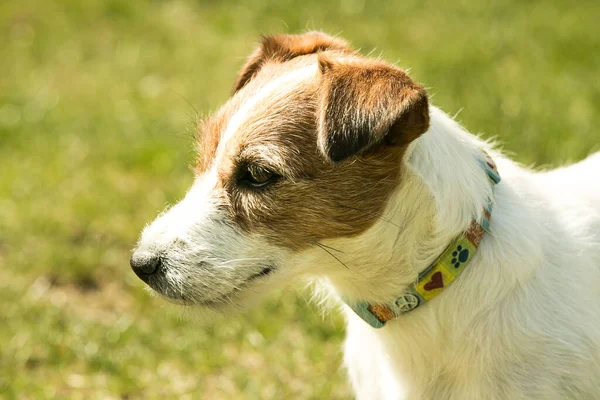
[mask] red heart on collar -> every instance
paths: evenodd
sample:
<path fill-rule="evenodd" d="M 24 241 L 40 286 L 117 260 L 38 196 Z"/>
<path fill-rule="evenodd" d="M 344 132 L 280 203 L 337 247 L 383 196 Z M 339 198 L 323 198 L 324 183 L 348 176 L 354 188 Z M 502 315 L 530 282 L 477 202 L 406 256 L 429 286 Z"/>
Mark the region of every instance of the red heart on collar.
<path fill-rule="evenodd" d="M 444 287 L 443 277 L 441 272 L 439 271 L 435 273 L 432 276 L 430 281 L 424 285 L 424 289 L 428 291 Z"/>

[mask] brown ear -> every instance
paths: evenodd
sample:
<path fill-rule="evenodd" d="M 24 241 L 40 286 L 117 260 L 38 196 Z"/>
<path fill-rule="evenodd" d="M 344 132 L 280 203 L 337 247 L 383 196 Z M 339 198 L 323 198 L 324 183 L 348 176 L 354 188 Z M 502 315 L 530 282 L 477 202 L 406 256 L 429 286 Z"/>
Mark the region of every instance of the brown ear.
<path fill-rule="evenodd" d="M 375 144 L 384 142 L 391 145 L 406 146 L 429 128 L 429 115 L 427 95 L 423 87 L 411 80 L 408 75 L 399 69 L 380 61 L 357 59 L 344 62 L 330 59 L 320 55 L 319 60 L 322 82 L 318 116 L 319 149 L 331 160 L 337 162 L 362 152 Z"/>
<path fill-rule="evenodd" d="M 352 51 L 348 44 L 344 40 L 332 37 L 321 32 L 309 32 L 303 34 L 291 35 L 264 36 L 260 44 L 249 57 L 239 73 L 232 92 L 234 93 L 241 89 L 260 69 L 265 62 L 271 60 L 282 62 L 290 60 L 296 57 L 328 50 Z"/>

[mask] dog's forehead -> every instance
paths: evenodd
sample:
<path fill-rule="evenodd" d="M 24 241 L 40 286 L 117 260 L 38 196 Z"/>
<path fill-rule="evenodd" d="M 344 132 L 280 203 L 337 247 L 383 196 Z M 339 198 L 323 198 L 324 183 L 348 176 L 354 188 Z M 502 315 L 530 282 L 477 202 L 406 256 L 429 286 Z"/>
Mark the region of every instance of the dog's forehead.
<path fill-rule="evenodd" d="M 201 122 L 198 128 L 199 150 L 200 155 L 198 168 L 200 172 L 207 169 L 209 165 L 227 158 L 238 157 L 243 151 L 248 157 L 257 156 L 260 150 L 271 150 L 271 156 L 275 156 L 277 152 L 298 151 L 298 146 L 306 146 L 308 140 L 316 148 L 314 137 L 306 138 L 308 131 L 314 130 L 316 101 L 315 96 L 318 77 L 318 65 L 316 57 L 302 57 L 302 59 L 284 63 L 268 63 L 260 71 L 246 86 L 236 93 L 211 117 Z"/>

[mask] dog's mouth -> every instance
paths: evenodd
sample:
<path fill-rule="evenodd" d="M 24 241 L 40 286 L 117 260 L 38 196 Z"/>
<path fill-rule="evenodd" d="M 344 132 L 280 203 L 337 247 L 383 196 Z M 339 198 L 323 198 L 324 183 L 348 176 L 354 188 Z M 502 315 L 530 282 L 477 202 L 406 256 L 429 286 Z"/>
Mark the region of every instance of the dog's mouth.
<path fill-rule="evenodd" d="M 256 273 L 251 275 L 244 281 L 232 290 L 226 293 L 210 299 L 199 299 L 192 295 L 187 295 L 185 289 L 175 287 L 167 282 L 165 274 L 159 278 L 151 279 L 147 282 L 150 287 L 162 297 L 170 302 L 180 305 L 187 306 L 198 306 L 216 309 L 227 304 L 233 303 L 237 294 L 256 281 L 261 280 L 274 273 L 277 268 L 273 265 L 266 265 L 263 269 Z"/>
<path fill-rule="evenodd" d="M 257 279 L 265 277 L 271 274 L 275 271 L 275 267 L 271 265 L 269 265 L 259 272 L 250 276 L 246 281 L 246 283 L 250 282 Z"/>

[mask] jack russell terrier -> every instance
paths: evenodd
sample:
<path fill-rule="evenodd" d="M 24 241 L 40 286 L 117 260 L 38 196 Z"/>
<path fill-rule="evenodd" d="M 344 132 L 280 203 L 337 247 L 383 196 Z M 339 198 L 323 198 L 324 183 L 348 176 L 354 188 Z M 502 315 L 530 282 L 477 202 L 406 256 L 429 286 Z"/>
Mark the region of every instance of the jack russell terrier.
<path fill-rule="evenodd" d="M 241 69 L 231 97 L 218 111 L 198 125 L 198 157 L 195 182 L 185 197 L 145 228 L 130 262 L 135 273 L 154 290 L 172 302 L 224 313 L 241 308 L 272 288 L 305 278 L 315 280 L 342 306 L 347 322 L 344 363 L 358 399 L 600 399 L 600 153 L 572 166 L 536 173 L 506 158 L 490 144 L 466 132 L 453 119 L 429 103 L 426 91 L 403 71 L 383 61 L 362 56 L 342 40 L 317 32 L 303 34 L 265 37 Z"/>

